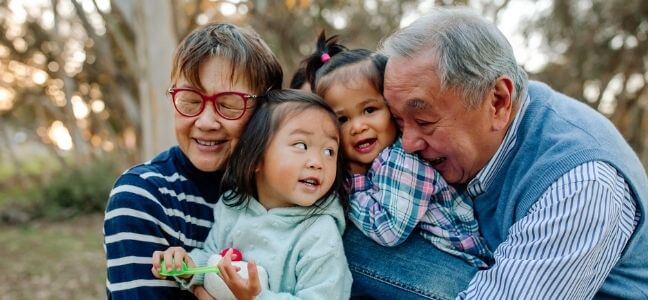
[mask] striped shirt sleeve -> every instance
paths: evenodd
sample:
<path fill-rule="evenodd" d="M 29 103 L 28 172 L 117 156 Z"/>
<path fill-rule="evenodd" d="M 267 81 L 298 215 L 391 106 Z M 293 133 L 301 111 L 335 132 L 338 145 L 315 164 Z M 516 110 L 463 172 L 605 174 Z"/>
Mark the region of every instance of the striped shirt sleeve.
<path fill-rule="evenodd" d="M 106 211 L 104 226 L 104 245 L 107 261 L 107 299 L 167 299 L 194 298 L 186 291 L 180 290 L 178 284 L 171 280 L 161 280 L 154 278 L 151 272 L 151 259 L 153 251 L 164 250 L 171 246 L 201 245 L 202 241 L 193 240 L 174 228 L 173 214 L 184 217 L 161 204 L 161 195 L 158 188 L 140 176 L 126 173 L 120 177 L 111 192 Z"/>
<path fill-rule="evenodd" d="M 406 153 L 400 147 L 388 147 L 376 158 L 366 176 L 356 175 L 352 183 L 350 199 L 350 207 L 349 218 L 364 234 L 376 242 L 384 246 L 394 246 L 403 242 L 411 233 L 426 212 L 430 198 L 435 193 L 435 171 L 414 156 Z"/>
<path fill-rule="evenodd" d="M 636 225 L 636 204 L 624 179 L 610 165 L 600 162 L 588 162 L 573 169 L 556 181 L 531 208 L 527 215 L 514 224 L 510 229 L 507 238 L 494 252 L 495 265 L 487 270 L 477 272 L 466 290 L 459 295 L 458 299 L 591 299 L 602 285 L 607 275 L 618 260 Z"/>

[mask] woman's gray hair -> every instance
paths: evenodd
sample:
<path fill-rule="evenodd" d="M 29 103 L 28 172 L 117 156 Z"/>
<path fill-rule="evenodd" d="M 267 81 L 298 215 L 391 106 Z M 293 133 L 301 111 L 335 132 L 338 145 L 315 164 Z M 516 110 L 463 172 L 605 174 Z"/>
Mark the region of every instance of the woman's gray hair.
<path fill-rule="evenodd" d="M 512 95 L 512 100 L 516 103 L 522 95 L 526 95 L 527 74 L 517 63 L 511 46 L 505 37 L 494 24 L 467 8 L 436 8 L 430 13 L 421 17 L 410 25 L 396 32 L 381 42 L 380 52 L 389 57 L 393 56 L 410 58 L 424 51 L 429 51 L 431 60 L 436 63 L 436 70 L 439 74 L 442 89 L 451 88 L 456 88 L 470 107 L 476 107 L 498 77 L 505 75 L 511 78 L 514 83 L 515 89 Z"/>

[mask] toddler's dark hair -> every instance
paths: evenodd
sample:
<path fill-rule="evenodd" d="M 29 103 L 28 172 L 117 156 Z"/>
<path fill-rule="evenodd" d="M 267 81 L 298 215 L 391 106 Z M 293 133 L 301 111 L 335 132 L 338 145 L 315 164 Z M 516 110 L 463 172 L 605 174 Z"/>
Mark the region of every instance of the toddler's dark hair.
<path fill-rule="evenodd" d="M 316 51 L 305 59 L 306 67 L 306 77 L 310 83 L 313 92 L 323 97 L 331 86 L 336 83 L 344 83 L 363 78 L 367 79 L 372 86 L 382 95 L 383 89 L 383 83 L 384 71 L 387 61 L 387 57 L 366 49 L 350 49 L 338 43 L 338 39 L 337 35 L 326 38 L 324 30 L 320 34 L 316 43 Z M 342 68 L 346 69 L 346 72 L 335 72 L 335 76 L 326 76 Z M 324 54 L 329 55 L 330 59 L 322 59 Z"/>
<path fill-rule="evenodd" d="M 286 119 L 310 109 L 319 109 L 330 115 L 332 121 L 338 126 L 336 116 L 332 109 L 327 105 L 321 97 L 309 92 L 289 89 L 289 90 L 271 90 L 264 96 L 265 100 L 254 112 L 230 158 L 222 180 L 222 190 L 229 190 L 233 192 L 224 194 L 223 201 L 230 206 L 237 206 L 246 205 L 251 198 L 258 199 L 258 191 L 256 185 L 256 168 L 262 161 L 264 153 L 282 124 Z M 338 200 L 346 210 L 348 194 L 344 187 L 344 183 L 348 175 L 345 161 L 338 148 L 336 176 L 332 188 L 314 204 L 315 209 L 326 207 L 330 203 L 324 203 L 331 195 L 336 194 Z"/>
<path fill-rule="evenodd" d="M 289 86 L 290 89 L 301 89 L 302 86 L 306 83 L 307 83 L 306 78 L 306 70 L 305 66 L 300 66 L 294 73 L 291 79 Z"/>

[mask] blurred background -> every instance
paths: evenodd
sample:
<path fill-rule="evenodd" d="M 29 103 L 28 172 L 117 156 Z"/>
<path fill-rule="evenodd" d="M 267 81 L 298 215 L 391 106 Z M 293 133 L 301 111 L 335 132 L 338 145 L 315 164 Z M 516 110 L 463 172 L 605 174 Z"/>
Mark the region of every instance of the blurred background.
<path fill-rule="evenodd" d="M 339 36 L 348 46 L 375 49 L 381 38 L 411 22 L 431 7 L 446 5 L 469 5 L 495 22 L 510 40 L 518 59 L 532 78 L 547 82 L 558 90 L 583 101 L 608 117 L 622 133 L 646 166 L 648 162 L 648 5 L 645 0 L 499 0 L 495 1 L 371 0 L 179 0 L 175 1 L 117 0 L 0 0 L 0 246 L 6 259 L 0 260 L 0 293 L 3 299 L 81 299 L 104 296 L 105 280 L 101 230 L 104 205 L 115 178 L 130 165 L 146 160 L 175 142 L 171 105 L 164 91 L 169 87 L 170 61 L 175 46 L 190 30 L 208 22 L 229 22 L 254 28 L 277 54 L 284 68 L 286 86 L 299 61 L 312 51 L 316 35 L 322 29 Z"/>

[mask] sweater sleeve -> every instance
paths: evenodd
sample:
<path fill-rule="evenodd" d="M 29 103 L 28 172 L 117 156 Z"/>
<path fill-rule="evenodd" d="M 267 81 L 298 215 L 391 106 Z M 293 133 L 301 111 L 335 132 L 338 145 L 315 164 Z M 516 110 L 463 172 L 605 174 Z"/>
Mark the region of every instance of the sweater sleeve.
<path fill-rule="evenodd" d="M 273 299 L 349 299 L 351 290 L 352 278 L 343 248 L 342 240 L 336 225 L 332 218 L 328 216 L 323 216 L 309 228 L 309 234 L 304 236 L 305 241 L 298 246 L 295 250 L 299 251 L 299 258 L 296 265 L 296 285 L 294 294 L 284 293 L 275 293 L 265 289 L 258 295 L 258 300 Z"/>
<path fill-rule="evenodd" d="M 161 197 L 156 188 L 152 183 L 135 174 L 126 173 L 119 177 L 110 194 L 106 210 L 104 224 L 104 245 L 107 261 L 107 299 L 176 299 L 190 296 L 187 292 L 179 289 L 177 283 L 171 280 L 158 280 L 151 274 L 151 257 L 153 252 L 158 250 L 162 251 L 179 242 L 165 230 L 171 222 L 160 202 Z"/>
<path fill-rule="evenodd" d="M 221 221 L 226 217 L 222 215 L 227 211 L 223 209 L 224 207 L 224 203 L 221 198 L 214 208 L 214 223 L 202 247 L 193 249 L 189 254 L 196 266 L 201 267 L 206 266 L 210 257 L 215 254 L 219 254 L 219 237 L 222 237 L 220 230 Z M 176 278 L 183 288 L 190 290 L 195 285 L 204 285 L 204 278 L 205 274 L 195 274 L 188 282 L 180 278 Z"/>
<path fill-rule="evenodd" d="M 413 155 L 405 153 L 398 143 L 385 149 L 373 163 L 371 168 L 368 172 L 367 176 L 357 175 L 353 178 L 351 189 L 349 218 L 365 235 L 384 246 L 395 246 L 403 242 L 409 236 L 426 212 L 430 200 L 435 191 L 435 171 L 428 165 Z"/>

